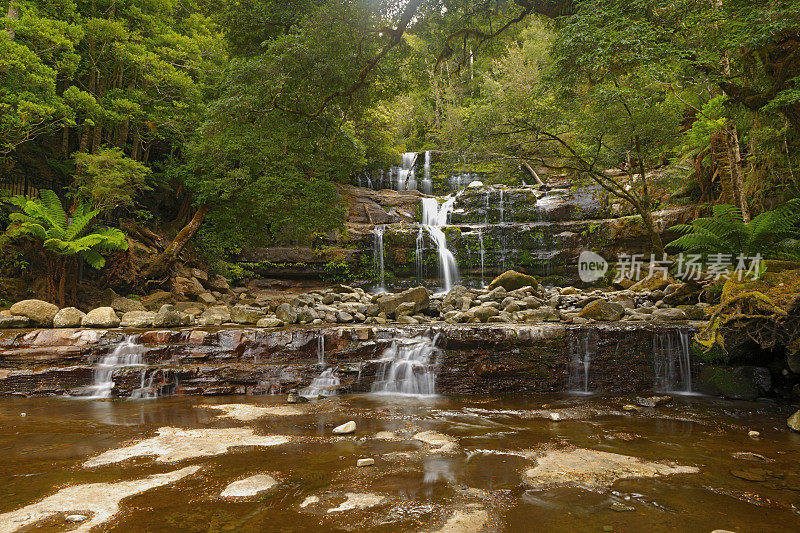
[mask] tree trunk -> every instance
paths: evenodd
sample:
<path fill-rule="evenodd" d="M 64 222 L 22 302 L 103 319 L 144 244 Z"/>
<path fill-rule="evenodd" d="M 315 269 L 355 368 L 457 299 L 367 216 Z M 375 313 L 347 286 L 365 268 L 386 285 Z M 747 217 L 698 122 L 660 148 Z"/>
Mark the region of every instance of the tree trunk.
<path fill-rule="evenodd" d="M 19 6 L 17 5 L 15 0 L 12 0 L 9 4 L 7 14 L 7 18 L 13 20 L 18 20 L 19 16 Z M 6 31 L 11 41 L 15 40 L 15 31 L 12 27 L 8 27 Z"/>
<path fill-rule="evenodd" d="M 528 163 L 523 161 L 521 166 L 534 178 L 539 185 L 545 185 L 544 181 L 542 180 L 534 170 Z"/>
<path fill-rule="evenodd" d="M 57 297 L 58 301 L 58 306 L 62 308 L 65 306 L 66 293 L 67 275 L 67 258 L 61 256 L 60 261 L 60 277 L 58 287 L 58 293 Z"/>
<path fill-rule="evenodd" d="M 650 238 L 653 249 L 653 253 L 659 260 L 664 254 L 664 247 L 662 239 L 655 226 L 652 214 L 647 206 L 639 206 L 637 209 L 642 217 L 645 228 Z"/>
<path fill-rule="evenodd" d="M 750 213 L 744 189 L 744 184 L 741 160 L 741 155 L 738 134 L 736 127 L 730 124 L 725 130 L 725 140 L 729 161 L 731 185 L 735 204 L 741 210 L 743 221 L 746 223 L 750 221 Z"/>
<path fill-rule="evenodd" d="M 199 229 L 210 210 L 210 206 L 204 205 L 199 208 L 190 221 L 176 236 L 163 252 L 158 256 L 144 274 L 149 279 L 160 279 L 166 275 L 186 245 Z"/>

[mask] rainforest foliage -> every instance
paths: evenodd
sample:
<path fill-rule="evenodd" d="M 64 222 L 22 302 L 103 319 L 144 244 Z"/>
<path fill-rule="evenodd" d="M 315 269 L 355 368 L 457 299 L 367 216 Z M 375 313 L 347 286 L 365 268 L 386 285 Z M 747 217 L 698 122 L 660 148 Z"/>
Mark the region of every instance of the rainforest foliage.
<path fill-rule="evenodd" d="M 54 189 L 68 213 L 92 208 L 113 224 L 123 219 L 171 229 L 178 239 L 153 268 L 165 268 L 190 239 L 210 257 L 224 257 L 251 243 L 310 243 L 316 234 L 335 231 L 343 226 L 344 210 L 336 193 L 336 183 L 349 183 L 359 171 L 396 165 L 401 151 L 436 149 L 435 173 L 480 169 L 513 181 L 563 173 L 593 181 L 626 202 L 653 228 L 649 214 L 666 196 L 682 197 L 710 216 L 712 204 L 731 204 L 743 223 L 800 195 L 800 0 L 682 0 L 296 0 L 3 0 L 0 33 L 0 180 L 7 191 Z M 677 178 L 664 184 L 652 177 L 667 170 Z M 653 249 L 663 246 L 654 231 Z"/>

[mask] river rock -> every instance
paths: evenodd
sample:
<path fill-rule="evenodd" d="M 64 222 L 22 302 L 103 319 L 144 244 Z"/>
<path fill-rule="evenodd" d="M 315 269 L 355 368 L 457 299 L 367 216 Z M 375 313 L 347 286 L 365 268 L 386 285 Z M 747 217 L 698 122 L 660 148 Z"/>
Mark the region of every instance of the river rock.
<path fill-rule="evenodd" d="M 205 289 L 199 281 L 193 277 L 176 276 L 173 282 L 173 292 L 186 297 L 196 297 L 205 292 Z"/>
<path fill-rule="evenodd" d="M 700 391 L 708 394 L 743 400 L 754 400 L 771 390 L 771 376 L 768 368 L 744 366 L 740 367 L 729 367 L 707 366 L 701 372 L 696 383 Z"/>
<path fill-rule="evenodd" d="M 217 302 L 216 298 L 209 292 L 204 292 L 198 296 L 198 302 L 208 306 L 214 306 Z"/>
<path fill-rule="evenodd" d="M 648 276 L 634 284 L 629 289 L 633 291 L 649 291 L 662 290 L 671 284 L 671 280 L 664 277 L 663 273 L 655 273 L 649 276 Z"/>
<path fill-rule="evenodd" d="M 473 316 L 477 318 L 482 322 L 487 322 L 491 316 L 492 317 L 499 315 L 499 310 L 492 306 L 487 305 L 484 305 L 474 308 L 470 311 Z"/>
<path fill-rule="evenodd" d="M 147 310 L 156 311 L 160 309 L 164 304 L 173 303 L 175 299 L 171 293 L 163 291 L 158 291 L 142 298 L 141 302 Z"/>
<path fill-rule="evenodd" d="M 118 311 L 122 313 L 126 313 L 132 311 L 146 311 L 145 307 L 141 301 L 136 300 L 129 298 L 122 297 L 118 297 L 113 299 L 110 306 L 116 311 Z"/>
<path fill-rule="evenodd" d="M 469 291 L 465 286 L 461 285 L 456 285 L 450 289 L 445 297 L 442 302 L 442 306 L 456 306 L 456 301 L 465 296 Z"/>
<path fill-rule="evenodd" d="M 654 310 L 651 316 L 651 320 L 660 322 L 677 321 L 684 321 L 688 318 L 686 314 L 683 310 L 675 308 L 662 308 Z"/>
<path fill-rule="evenodd" d="M 0 315 L 0 329 L 24 328 L 30 326 L 32 322 L 28 317 L 16 315 Z"/>
<path fill-rule="evenodd" d="M 415 314 L 416 310 L 416 304 L 413 302 L 404 302 L 398 306 L 395 313 L 397 318 L 404 316 L 410 316 Z"/>
<path fill-rule="evenodd" d="M 260 493 L 267 491 L 280 484 L 274 477 L 264 474 L 258 474 L 247 478 L 230 483 L 222 492 L 220 495 L 223 498 L 240 498 L 256 496 Z"/>
<path fill-rule="evenodd" d="M 293 307 L 288 303 L 282 303 L 276 308 L 275 313 L 276 317 L 283 322 L 289 324 L 293 324 L 297 322 L 298 318 L 298 314 L 294 307 Z"/>
<path fill-rule="evenodd" d="M 491 290 L 497 287 L 502 287 L 508 291 L 519 289 L 523 287 L 530 286 L 534 288 L 538 287 L 538 282 L 534 277 L 513 270 L 509 270 L 498 276 L 490 283 L 489 288 Z"/>
<path fill-rule="evenodd" d="M 792 430 L 796 432 L 800 432 L 800 410 L 798 410 L 787 419 L 787 426 Z"/>
<path fill-rule="evenodd" d="M 293 389 L 288 392 L 287 399 L 287 403 L 293 404 L 302 403 L 308 403 L 309 399 L 303 396 L 299 395 L 299 392 L 295 389 Z"/>
<path fill-rule="evenodd" d="M 624 307 L 619 304 L 605 301 L 601 299 L 589 303 L 580 311 L 579 316 L 583 318 L 592 319 L 600 321 L 619 321 L 624 315 Z"/>
<path fill-rule="evenodd" d="M 355 421 L 348 421 L 348 422 L 339 426 L 335 427 L 332 431 L 333 434 L 350 434 L 356 432 L 356 425 Z"/>
<path fill-rule="evenodd" d="M 53 320 L 53 328 L 75 328 L 81 326 L 83 317 L 87 315 L 75 307 L 66 307 L 68 308 L 61 309 L 55 316 Z"/>
<path fill-rule="evenodd" d="M 375 462 L 373 458 L 363 458 L 357 460 L 357 466 L 360 467 L 372 466 L 376 463 Z"/>
<path fill-rule="evenodd" d="M 385 295 L 379 298 L 377 302 L 378 309 L 378 313 L 386 313 L 386 315 L 393 315 L 401 304 L 408 302 L 412 302 L 415 304 L 414 309 L 415 313 L 429 306 L 430 297 L 429 292 L 425 287 L 420 286 L 395 294 Z"/>
<path fill-rule="evenodd" d="M 198 320 L 199 325 L 212 326 L 217 326 L 226 323 L 231 322 L 231 317 L 230 310 L 227 306 L 222 305 L 210 307 L 203 312 Z"/>
<path fill-rule="evenodd" d="M 51 303 L 35 299 L 28 299 L 16 303 L 11 306 L 10 311 L 12 315 L 27 317 L 36 325 L 44 327 L 51 327 L 55 316 L 59 310 L 58 306 Z"/>
<path fill-rule="evenodd" d="M 230 309 L 231 321 L 238 324 L 256 324 L 260 319 L 265 317 L 265 312 L 261 309 L 256 307 L 240 305 L 236 305 Z"/>
<path fill-rule="evenodd" d="M 283 325 L 283 321 L 275 317 L 266 317 L 259 320 L 256 325 L 259 327 L 270 328 L 275 327 L 279 327 Z"/>
<path fill-rule="evenodd" d="M 90 310 L 82 319 L 81 325 L 84 327 L 109 328 L 119 327 L 121 321 L 112 307 L 100 307 Z"/>
<path fill-rule="evenodd" d="M 352 315 L 345 311 L 338 311 L 336 314 L 336 318 L 337 322 L 342 323 L 348 323 L 353 322 L 354 318 L 353 315 Z"/>
<path fill-rule="evenodd" d="M 181 313 L 176 310 L 174 305 L 166 304 L 160 308 L 153 321 L 153 327 L 160 328 L 169 328 L 184 325 L 188 322 L 188 315 Z"/>
<path fill-rule="evenodd" d="M 120 327 L 133 328 L 148 328 L 153 326 L 156 317 L 156 313 L 148 311 L 130 311 L 124 314 L 120 322 Z"/>
<path fill-rule="evenodd" d="M 673 400 L 670 396 L 652 396 L 650 397 L 637 397 L 636 402 L 639 406 L 648 407 L 652 408 L 669 403 Z"/>

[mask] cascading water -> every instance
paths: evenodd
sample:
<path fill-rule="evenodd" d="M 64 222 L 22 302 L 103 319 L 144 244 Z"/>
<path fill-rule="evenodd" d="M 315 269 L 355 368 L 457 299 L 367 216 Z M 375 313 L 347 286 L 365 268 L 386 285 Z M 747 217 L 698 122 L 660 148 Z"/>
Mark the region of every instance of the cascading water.
<path fill-rule="evenodd" d="M 653 336 L 653 356 L 655 379 L 655 390 L 659 392 L 669 392 L 692 393 L 691 362 L 689 348 L 689 333 L 688 329 L 673 328 L 656 331 Z"/>
<path fill-rule="evenodd" d="M 416 162 L 417 154 L 416 152 L 407 152 L 402 155 L 401 166 L 397 170 L 397 191 L 413 190 L 417 189 L 414 168 Z"/>
<path fill-rule="evenodd" d="M 569 328 L 567 334 L 567 338 L 569 350 L 569 361 L 568 390 L 571 392 L 582 393 L 586 394 L 590 392 L 589 385 L 591 362 L 597 351 L 597 334 L 592 328 Z"/>
<path fill-rule="evenodd" d="M 432 185 L 432 181 L 430 177 L 431 161 L 431 151 L 426 151 L 424 156 L 423 177 L 420 184 L 421 186 L 421 192 L 428 195 L 432 194 L 433 187 Z"/>
<path fill-rule="evenodd" d="M 317 398 L 321 396 L 325 397 L 335 395 L 340 384 L 340 380 L 335 374 L 335 368 L 331 367 L 324 370 L 319 377 L 315 378 L 309 386 L 299 391 L 298 395 L 308 398 Z"/>
<path fill-rule="evenodd" d="M 397 339 L 383 352 L 383 357 L 380 361 L 381 367 L 376 374 L 376 379 L 371 388 L 373 393 L 427 396 L 435 394 L 435 357 L 439 354 L 436 345 L 439 335 L 431 337 L 424 335 L 411 338 Z"/>
<path fill-rule="evenodd" d="M 374 239 L 374 261 L 375 271 L 378 277 L 379 283 L 376 292 L 381 293 L 386 292 L 385 282 L 384 253 L 383 238 L 385 230 L 385 225 L 378 225 L 373 229 Z"/>
<path fill-rule="evenodd" d="M 485 257 L 484 240 L 482 228 L 477 231 L 478 234 L 480 250 L 480 256 L 481 278 L 481 287 L 485 287 L 484 271 L 485 273 Z"/>
<path fill-rule="evenodd" d="M 454 255 L 447 247 L 446 236 L 442 228 L 447 224 L 455 202 L 455 196 L 451 196 L 440 206 L 436 198 L 422 198 L 422 226 L 428 233 L 436 245 L 438 253 L 441 275 L 444 282 L 444 291 L 449 291 L 458 279 L 458 266 Z M 420 250 L 420 243 L 418 238 L 416 249 Z"/>
<path fill-rule="evenodd" d="M 317 348 L 318 364 L 322 366 L 325 364 L 325 335 L 322 333 L 320 333 L 317 338 Z"/>
<path fill-rule="evenodd" d="M 110 354 L 103 357 L 98 361 L 93 372 L 93 385 L 86 387 L 84 397 L 93 398 L 110 398 L 115 384 L 113 380 L 114 372 L 123 368 L 144 367 L 142 354 L 147 350 L 141 345 L 139 336 L 126 336 L 114 349 Z M 142 381 L 145 376 L 143 372 Z"/>

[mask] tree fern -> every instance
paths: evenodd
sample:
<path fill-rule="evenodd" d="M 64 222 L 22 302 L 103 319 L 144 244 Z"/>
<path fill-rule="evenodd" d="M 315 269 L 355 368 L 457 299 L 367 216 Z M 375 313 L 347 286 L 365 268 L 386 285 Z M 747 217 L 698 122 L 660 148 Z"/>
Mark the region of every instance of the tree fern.
<path fill-rule="evenodd" d="M 675 225 L 672 230 L 683 233 L 681 237 L 669 243 L 667 247 L 694 254 L 706 256 L 713 254 L 731 254 L 734 258 L 740 254 L 751 258 L 758 254 L 767 259 L 800 259 L 800 249 L 797 242 L 800 237 L 800 199 L 794 199 L 772 210 L 762 213 L 747 223 L 743 222 L 739 210 L 733 205 L 718 205 L 713 208 L 713 217 L 699 218 L 688 224 Z"/>

